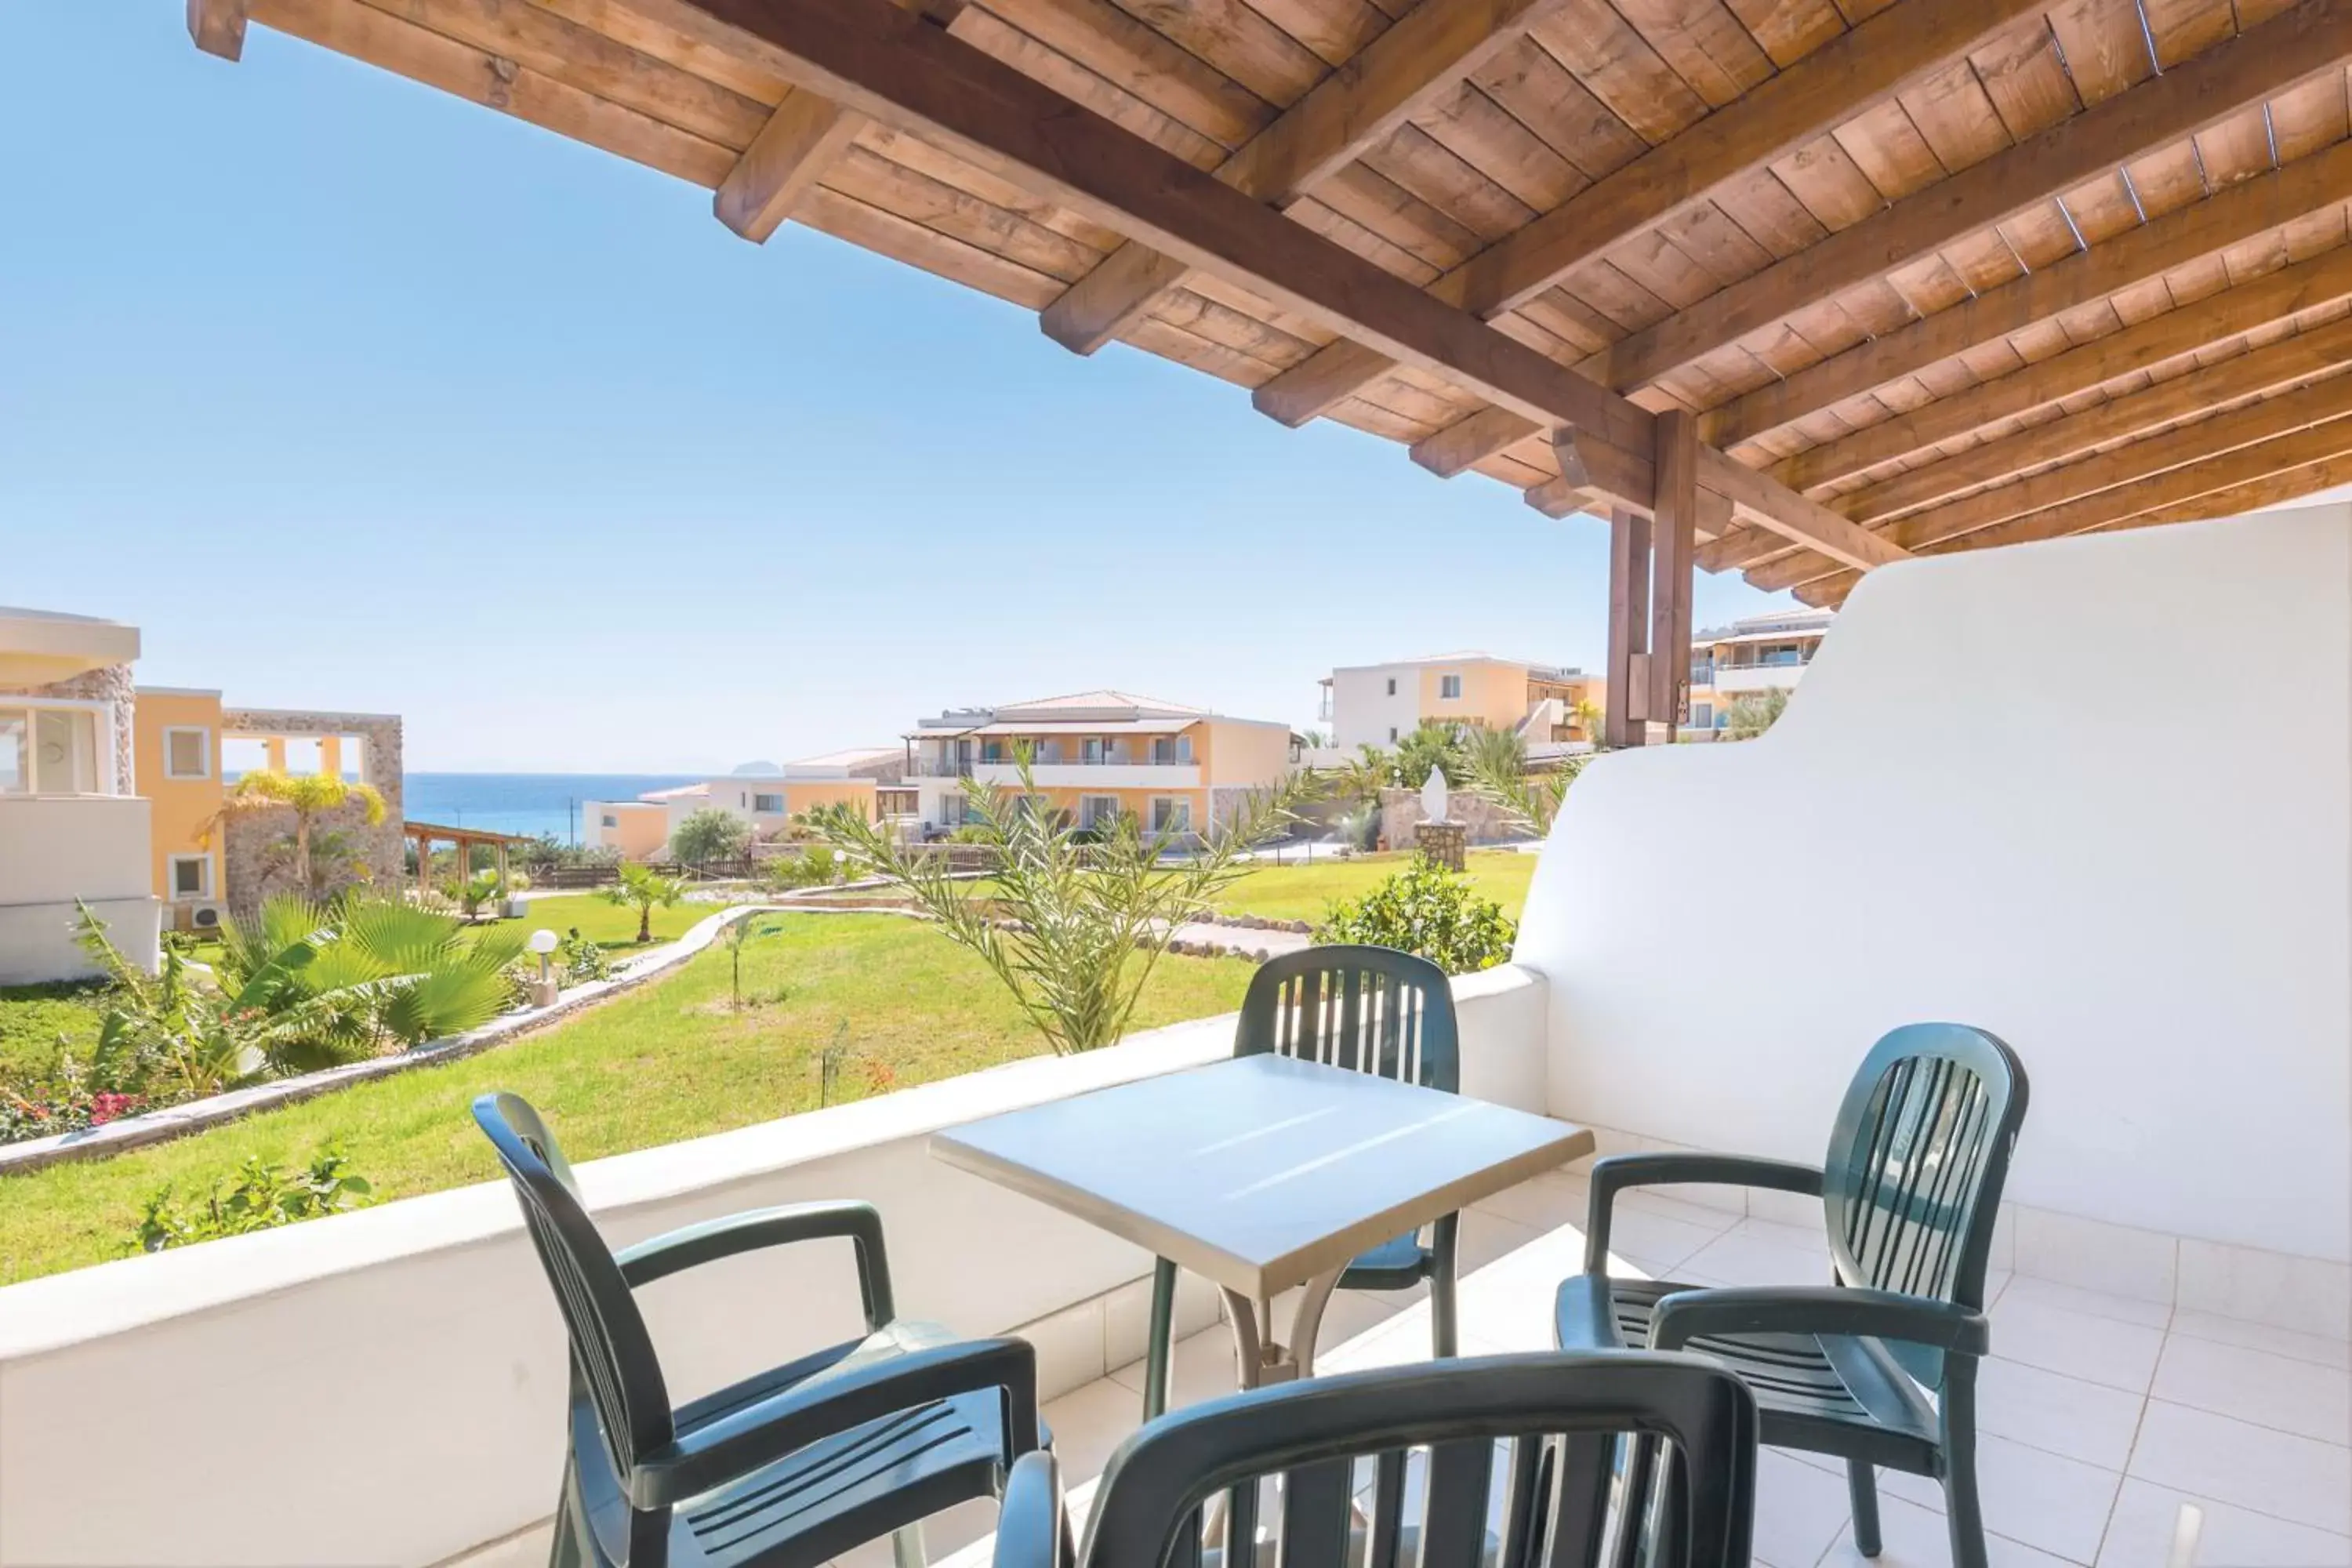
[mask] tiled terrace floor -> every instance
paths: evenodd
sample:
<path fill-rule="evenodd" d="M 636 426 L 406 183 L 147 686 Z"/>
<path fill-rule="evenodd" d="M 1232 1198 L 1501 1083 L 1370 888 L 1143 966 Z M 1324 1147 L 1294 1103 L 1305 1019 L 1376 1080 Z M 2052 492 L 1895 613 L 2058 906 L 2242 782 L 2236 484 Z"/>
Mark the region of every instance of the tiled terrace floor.
<path fill-rule="evenodd" d="M 1981 1480 L 1995 1568 L 2164 1568 L 2181 1503 L 2195 1501 L 2204 1512 L 2199 1568 L 2348 1568 L 2352 1545 L 2352 1346 L 2321 1338 L 2002 1273 L 1991 1306 L 1995 1353 L 1981 1372 Z M 1580 1176 L 1540 1176 L 1465 1215 L 1464 1354 L 1549 1349 L 1553 1287 L 1580 1266 L 1587 1185 Z M 1822 1284 L 1829 1273 L 1820 1231 L 1642 1191 L 1621 1195 L 1612 1237 L 1623 1264 L 1649 1274 L 1699 1284 Z M 1827 1568 L 1868 1563 L 1853 1549 L 1843 1468 L 1813 1456 L 1768 1449 L 1760 1464 L 1754 1561 L 1769 1568 Z M 1142 1367 L 1138 1363 L 1046 1405 L 1075 1510 L 1084 1510 L 1108 1455 L 1139 1424 Z M 1430 1353 L 1426 1294 L 1336 1297 L 1324 1324 L 1321 1371 L 1403 1363 Z M 1883 1568 L 1948 1563 L 1939 1489 L 1920 1479 L 1881 1471 Z M 1222 1325 L 1179 1343 L 1172 1382 L 1180 1405 L 1232 1389 L 1231 1340 Z M 948 1568 L 984 1564 L 993 1510 L 972 1505 L 931 1523 L 931 1559 Z M 877 1546 L 848 1568 L 887 1568 L 887 1550 Z"/>

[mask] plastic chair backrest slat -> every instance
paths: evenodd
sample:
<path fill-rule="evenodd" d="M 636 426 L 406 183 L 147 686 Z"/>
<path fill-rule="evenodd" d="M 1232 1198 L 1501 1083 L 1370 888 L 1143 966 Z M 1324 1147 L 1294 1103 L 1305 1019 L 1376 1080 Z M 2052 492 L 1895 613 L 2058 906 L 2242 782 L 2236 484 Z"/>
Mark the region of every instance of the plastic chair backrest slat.
<path fill-rule="evenodd" d="M 1235 1056 L 1270 1052 L 1452 1092 L 1459 1091 L 1459 1038 L 1449 982 L 1438 966 L 1413 954 L 1370 946 L 1332 944 L 1277 956 L 1260 966 L 1246 992 L 1236 1032 Z"/>

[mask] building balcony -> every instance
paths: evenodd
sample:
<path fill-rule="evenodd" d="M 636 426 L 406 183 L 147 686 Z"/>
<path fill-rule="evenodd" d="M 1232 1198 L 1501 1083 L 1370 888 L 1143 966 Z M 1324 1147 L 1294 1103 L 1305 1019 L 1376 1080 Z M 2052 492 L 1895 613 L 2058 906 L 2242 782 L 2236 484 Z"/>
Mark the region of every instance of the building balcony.
<path fill-rule="evenodd" d="M 1779 689 L 1792 689 L 1803 675 L 1806 666 L 1801 663 L 1786 663 L 1747 665 L 1717 664 L 1713 668 L 1711 688 L 1720 695 L 1732 696 Z"/>
<path fill-rule="evenodd" d="M 95 967 L 75 943 L 77 904 L 85 904 L 108 924 L 110 936 L 126 954 L 152 968 L 159 942 L 161 906 L 153 896 L 149 802 L 131 795 L 0 794 L 0 984 L 25 984 L 90 973 Z"/>
<path fill-rule="evenodd" d="M 1129 759 L 1086 762 L 1067 758 L 1037 762 L 1032 765 L 1032 777 L 1037 787 L 1094 790 L 1129 788 L 1171 790 L 1186 790 L 1200 787 L 1202 772 L 1194 762 L 1165 763 Z M 978 763 L 973 765 L 972 774 L 979 782 L 1007 788 L 1019 787 L 1020 769 L 1012 763 Z"/>
<path fill-rule="evenodd" d="M 509 1187 L 499 1182 L 37 1280 L 0 1291 L 1 1563 L 49 1564 L 269 1563 L 511 1568 L 542 1561 L 562 1462 L 566 1342 Z M 1996 1358 L 1982 1381 L 1987 1512 L 1996 1548 L 2036 1563 L 2158 1563 L 2183 1500 L 2208 1510 L 2214 1564 L 2348 1559 L 2222 1554 L 2231 1542 L 2326 1551 L 2341 1524 L 2352 1450 L 2344 1446 L 2342 1340 L 2318 1321 L 2342 1295 L 2323 1269 L 2242 1248 L 2165 1247 L 2162 1274 L 2147 1268 L 2150 1233 L 2019 1203 L 1996 1244 L 1990 1303 Z M 1036 1344 L 1044 1409 L 1082 1515 L 1108 1454 L 1139 1422 L 1150 1258 L 1127 1243 L 932 1158 L 929 1134 L 969 1120 L 1212 1061 L 1232 1051 L 1229 1016 L 1155 1031 L 1085 1058 L 1034 1059 L 711 1137 L 583 1163 L 577 1173 L 602 1227 L 616 1247 L 742 1208 L 856 1194 L 882 1207 L 901 1310 L 972 1335 L 1014 1330 Z M 680 1400 L 853 1331 L 859 1309 L 846 1259 L 791 1247 L 689 1273 L 641 1295 Z M 1830 1273 L 1820 1205 L 1812 1199 L 1702 1189 L 1625 1194 L 1616 1212 L 1616 1272 L 1727 1284 L 1817 1283 Z M 1463 1353 L 1549 1350 L 1552 1289 L 1581 1264 L 1587 1181 L 1575 1168 L 1537 1177 L 1464 1215 Z M 1559 1062 L 1616 1058 L 1605 1037 L 1551 1042 L 1562 1000 L 1536 971 L 1508 966 L 1456 981 L 1465 1093 L 1564 1116 Z M 1842 1563 L 1849 1506 L 1835 1462 L 1769 1449 L 1761 1466 L 1757 1561 Z M 1426 1358 L 1430 1343 L 1427 1294 L 1339 1294 L 1325 1321 L 1317 1364 L 1327 1373 Z M 1190 1279 L 1180 1292 L 1172 1389 L 1180 1405 L 1231 1392 L 1234 1352 L 1213 1293 Z M 1897 1562 L 1943 1562 L 1935 1488 L 1885 1473 L 1882 1508 Z M 928 1544 L 941 1568 L 985 1568 L 992 1510 L 971 1505 L 932 1521 Z M 291 1433 L 325 1430 L 290 1486 L 282 1467 L 191 1465 L 191 1452 L 270 1452 Z M 1602 1152 L 1659 1142 L 1601 1128 Z M 1655 1110 L 1668 1125 L 1682 1089 L 1660 1081 Z M 1769 1142 L 1809 1144 L 1820 1127 L 1774 1129 Z M 880 1543 L 844 1560 L 853 1568 L 884 1568 Z"/>

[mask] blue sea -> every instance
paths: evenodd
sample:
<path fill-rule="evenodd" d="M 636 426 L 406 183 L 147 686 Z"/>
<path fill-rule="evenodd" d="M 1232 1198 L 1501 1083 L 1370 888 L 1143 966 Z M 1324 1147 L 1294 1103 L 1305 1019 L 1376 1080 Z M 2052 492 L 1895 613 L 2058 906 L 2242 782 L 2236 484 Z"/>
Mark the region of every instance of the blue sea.
<path fill-rule="evenodd" d="M 700 781 L 709 775 L 422 773 L 404 774 L 403 810 L 407 818 L 443 826 L 476 827 L 496 832 L 532 836 L 547 834 L 566 844 L 579 842 L 581 803 L 589 800 L 626 800 L 646 792 Z"/>

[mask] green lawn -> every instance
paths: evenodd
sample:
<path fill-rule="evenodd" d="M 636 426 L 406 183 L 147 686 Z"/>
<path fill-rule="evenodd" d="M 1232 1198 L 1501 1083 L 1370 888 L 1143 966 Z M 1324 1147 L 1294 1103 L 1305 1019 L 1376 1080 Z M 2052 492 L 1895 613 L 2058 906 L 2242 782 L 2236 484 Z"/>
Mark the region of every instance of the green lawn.
<path fill-rule="evenodd" d="M 1411 857 L 1403 854 L 1381 854 L 1297 866 L 1267 866 L 1253 871 L 1225 889 L 1215 901 L 1222 910 L 1269 918 L 1319 921 L 1333 900 L 1359 897 L 1375 884 L 1404 868 Z M 1491 850 L 1471 852 L 1466 858 L 1467 874 L 1482 893 L 1495 899 L 1515 921 L 1521 911 L 1537 860 L 1536 856 Z"/>
<path fill-rule="evenodd" d="M 86 1063 L 99 1033 L 104 982 L 67 982 L 46 984 L 0 988 L 0 1083 L 47 1077 L 62 1047 Z"/>
<path fill-rule="evenodd" d="M 838 1095 L 849 1100 L 1033 1055 L 1042 1046 L 981 963 L 927 925 L 891 915 L 763 915 L 743 955 L 743 987 L 760 1005 L 737 1012 L 730 1005 L 729 952 L 714 947 L 670 975 L 535 1035 L 463 1061 L 393 1077 L 143 1152 L 0 1180 L 0 1284 L 124 1256 L 144 1196 L 167 1182 L 194 1194 L 229 1175 L 248 1153 L 296 1164 L 331 1139 L 341 1139 L 356 1168 L 385 1199 L 414 1195 L 491 1178 L 497 1169 L 466 1108 L 476 1094 L 493 1088 L 516 1090 L 548 1112 L 572 1158 L 591 1158 L 753 1123 L 816 1106 L 819 1054 L 846 1019 L 850 1054 Z M 1243 961 L 1170 958 L 1158 967 L 1134 1022 L 1139 1029 L 1236 1009 L 1252 969 Z"/>
<path fill-rule="evenodd" d="M 613 904 L 593 892 L 532 899 L 526 906 L 529 912 L 520 921 L 500 922 L 530 931 L 551 929 L 562 935 L 573 927 L 608 950 L 635 950 L 638 916 L 635 909 Z M 651 929 L 656 944 L 671 941 L 721 909 L 713 903 L 681 902 L 668 907 L 656 907 L 651 913 Z"/>

